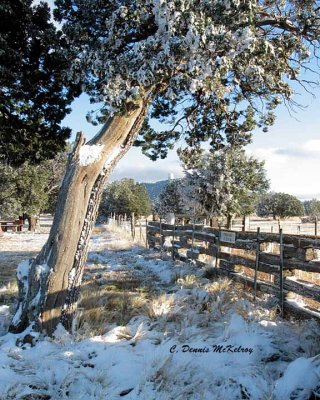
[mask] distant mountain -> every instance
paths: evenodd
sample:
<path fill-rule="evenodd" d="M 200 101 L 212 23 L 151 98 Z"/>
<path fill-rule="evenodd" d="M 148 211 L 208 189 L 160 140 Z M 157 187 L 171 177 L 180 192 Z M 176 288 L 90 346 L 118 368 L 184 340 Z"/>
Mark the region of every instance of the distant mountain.
<path fill-rule="evenodd" d="M 164 189 L 168 182 L 168 180 L 162 180 L 164 181 L 160 181 L 152 183 L 142 183 L 145 185 L 151 199 L 153 201 L 157 198 L 163 189 Z"/>

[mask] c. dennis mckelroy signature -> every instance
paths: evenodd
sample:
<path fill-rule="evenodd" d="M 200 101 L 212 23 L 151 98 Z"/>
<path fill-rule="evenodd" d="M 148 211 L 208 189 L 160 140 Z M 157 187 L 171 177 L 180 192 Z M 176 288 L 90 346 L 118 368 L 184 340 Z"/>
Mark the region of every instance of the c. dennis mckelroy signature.
<path fill-rule="evenodd" d="M 209 346 L 197 347 L 193 347 L 187 344 L 183 344 L 185 345 L 179 345 L 181 346 L 175 345 L 171 346 L 170 351 L 170 353 L 174 354 L 175 353 L 211 353 L 209 352 L 218 353 L 228 353 L 241 354 L 245 353 L 252 354 L 253 350 L 252 348 L 242 347 L 240 344 L 239 346 L 235 345 L 226 345 L 216 344 Z"/>

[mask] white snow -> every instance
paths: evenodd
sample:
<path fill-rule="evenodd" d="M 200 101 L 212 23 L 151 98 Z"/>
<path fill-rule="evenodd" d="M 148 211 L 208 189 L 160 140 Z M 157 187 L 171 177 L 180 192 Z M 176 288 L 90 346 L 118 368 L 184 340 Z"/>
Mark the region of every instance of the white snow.
<path fill-rule="evenodd" d="M 39 280 L 41 276 L 48 273 L 49 271 L 49 266 L 45 263 L 46 264 L 38 265 L 36 267 L 36 275 L 38 280 Z"/>
<path fill-rule="evenodd" d="M 302 357 L 297 359 L 289 364 L 282 378 L 281 378 L 276 382 L 274 394 L 276 400 L 291 399 L 290 395 L 296 391 L 297 391 L 296 399 L 309 399 L 310 394 L 315 387 L 320 383 L 320 355 L 316 356 L 316 357 L 307 359 Z"/>
<path fill-rule="evenodd" d="M 4 334 L 5 334 L 6 331 L 11 321 L 12 317 L 11 313 L 10 312 L 10 307 L 6 305 L 0 305 L 0 336 Z"/>
<path fill-rule="evenodd" d="M 15 325 L 18 322 L 21 316 L 22 312 L 22 302 L 21 304 L 20 302 L 19 307 L 18 309 L 13 317 L 12 321 Z"/>
<path fill-rule="evenodd" d="M 79 151 L 79 165 L 82 166 L 87 166 L 99 160 L 101 156 L 101 153 L 104 147 L 104 145 L 99 144 L 97 145 L 82 145 Z"/>
<path fill-rule="evenodd" d="M 17 277 L 19 281 L 21 281 L 27 279 L 28 277 L 29 272 L 30 268 L 30 260 L 24 260 L 18 265 L 17 270 Z"/>
<path fill-rule="evenodd" d="M 121 150 L 121 147 L 118 147 L 110 154 L 105 163 L 104 168 L 107 168 L 115 159 L 119 154 Z"/>
<path fill-rule="evenodd" d="M 69 283 L 72 283 L 75 277 L 76 273 L 76 269 L 74 268 L 73 267 L 69 273 L 68 278 Z"/>
<path fill-rule="evenodd" d="M 124 398 L 128 400 L 165 400 L 174 399 L 197 400 L 244 399 L 257 400 L 271 398 L 278 400 L 294 398 L 298 400 L 308 399 L 319 383 L 320 361 L 315 352 L 319 350 L 319 325 L 314 322 L 305 322 L 300 325 L 274 317 L 268 306 L 268 298 L 259 300 L 254 304 L 243 298 L 243 292 L 203 278 L 201 270 L 197 267 L 180 263 L 175 264 L 168 258 L 161 259 L 159 253 L 135 246 L 121 232 L 113 233 L 113 238 L 109 231 L 92 237 L 85 279 L 99 273 L 102 287 L 104 279 L 111 274 L 113 279 L 122 275 L 136 278 L 153 285 L 155 291 L 148 304 L 148 312 L 135 316 L 124 326 L 111 325 L 101 334 L 90 338 L 68 333 L 59 323 L 53 338 L 40 338 L 33 348 L 29 343 L 20 348 L 15 345 L 19 335 L 5 334 L 0 339 L 0 399 L 19 399 L 37 397 L 74 400 L 78 399 L 95 400 Z M 0 309 L 0 331 L 4 334 L 10 320 L 10 307 L 4 304 Z M 19 266 L 20 276 L 26 276 L 28 268 Z"/>
<path fill-rule="evenodd" d="M 41 297 L 41 290 L 39 289 L 36 295 L 33 299 L 32 301 L 32 305 L 36 306 L 39 302 Z"/>

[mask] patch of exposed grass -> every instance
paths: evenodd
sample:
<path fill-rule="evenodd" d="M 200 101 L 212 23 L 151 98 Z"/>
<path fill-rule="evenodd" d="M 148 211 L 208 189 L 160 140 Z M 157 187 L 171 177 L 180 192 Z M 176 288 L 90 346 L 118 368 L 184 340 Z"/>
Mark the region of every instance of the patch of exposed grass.
<path fill-rule="evenodd" d="M 147 315 L 150 319 L 156 319 L 160 317 L 162 317 L 169 314 L 173 309 L 175 305 L 175 297 L 172 295 L 163 294 L 161 295 L 153 298 L 148 304 L 145 310 Z"/>
<path fill-rule="evenodd" d="M 177 279 L 177 284 L 181 285 L 184 288 L 191 288 L 198 287 L 199 285 L 199 280 L 197 276 L 195 275 L 187 275 L 183 277 Z"/>
<path fill-rule="evenodd" d="M 217 293 L 225 291 L 227 291 L 231 288 L 232 282 L 230 279 L 224 278 L 219 278 L 219 279 L 213 282 L 206 285 L 205 288 L 209 293 Z"/>
<path fill-rule="evenodd" d="M 100 335 L 106 332 L 108 328 L 111 324 L 124 325 L 128 323 L 132 317 L 142 314 L 146 306 L 148 299 L 148 293 L 144 293 L 137 291 L 131 291 L 112 285 L 100 286 L 95 282 L 91 282 L 82 288 L 79 306 L 80 313 L 78 316 L 76 329 L 85 336 Z"/>

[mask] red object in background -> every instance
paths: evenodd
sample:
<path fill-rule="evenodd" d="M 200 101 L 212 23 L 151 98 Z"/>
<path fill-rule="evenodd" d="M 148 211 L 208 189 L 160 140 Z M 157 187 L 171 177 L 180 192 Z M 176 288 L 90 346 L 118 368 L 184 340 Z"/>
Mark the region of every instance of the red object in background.
<path fill-rule="evenodd" d="M 18 218 L 20 219 L 14 221 L 14 223 L 16 226 L 16 228 L 17 232 L 21 232 L 22 230 L 23 223 L 23 219 L 22 218 Z"/>

